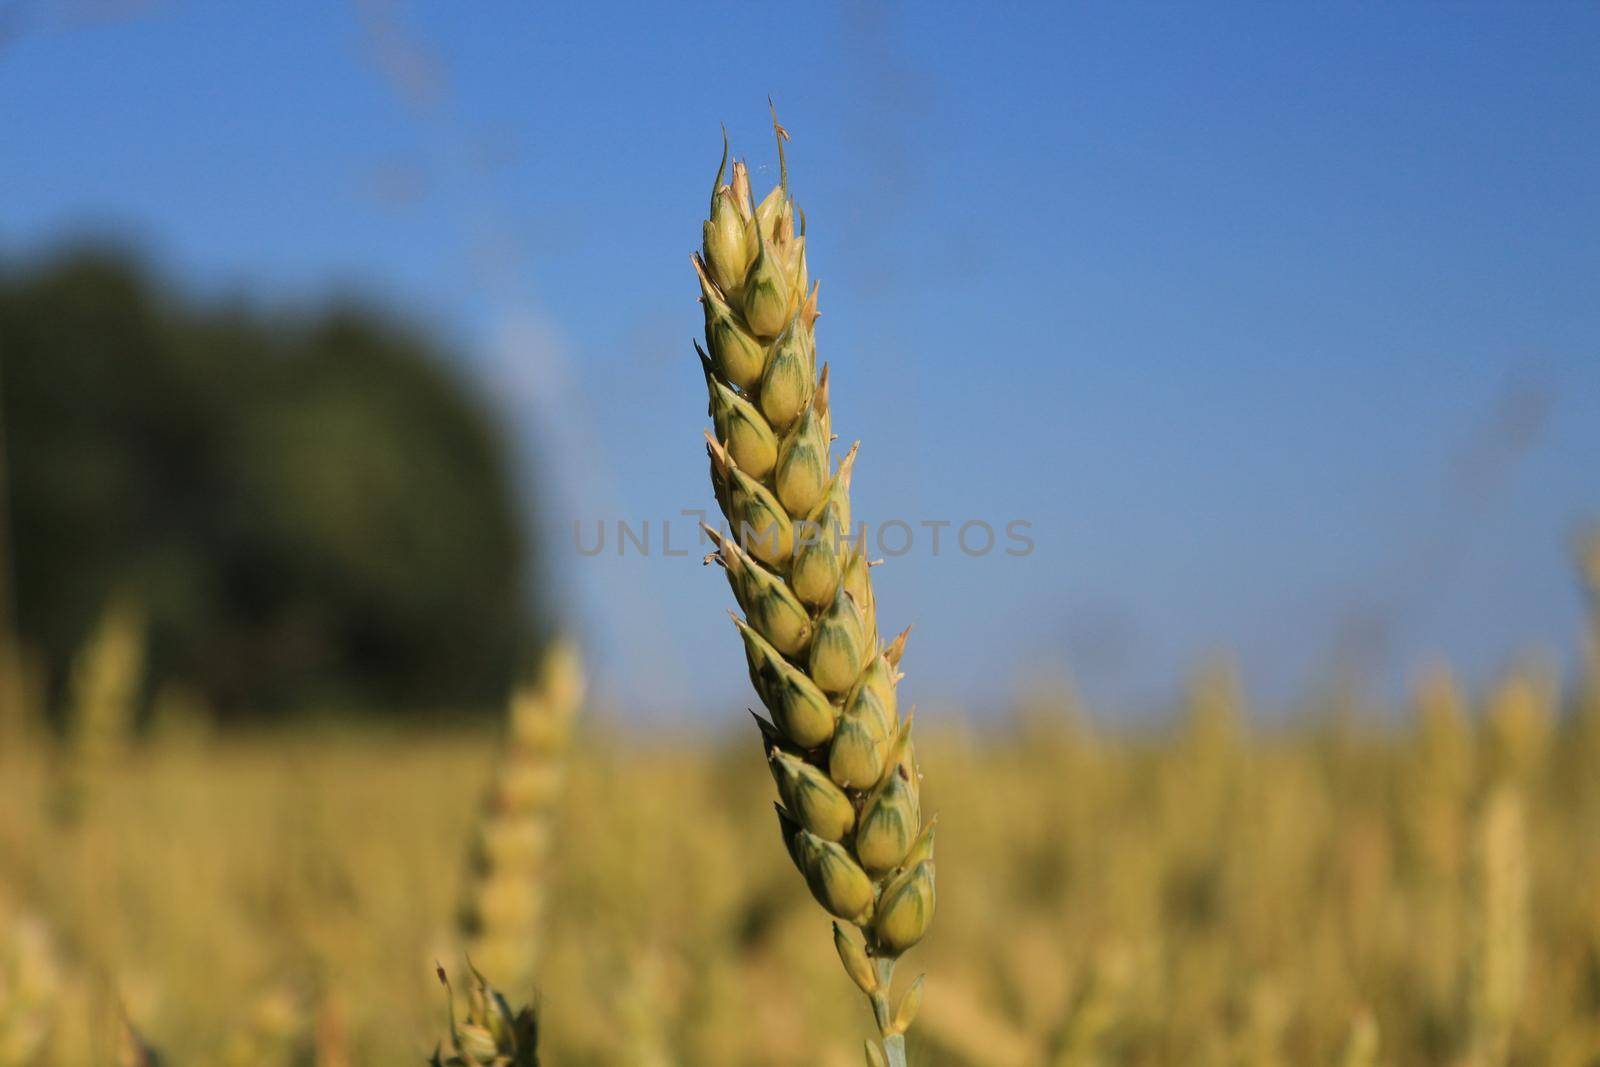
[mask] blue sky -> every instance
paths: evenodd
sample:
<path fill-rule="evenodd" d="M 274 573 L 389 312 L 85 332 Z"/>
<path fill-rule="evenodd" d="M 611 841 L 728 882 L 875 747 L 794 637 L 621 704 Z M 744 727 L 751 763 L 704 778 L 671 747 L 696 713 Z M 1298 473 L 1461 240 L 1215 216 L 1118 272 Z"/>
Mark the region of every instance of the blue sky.
<path fill-rule="evenodd" d="M 791 134 L 791 183 L 810 219 L 811 270 L 823 281 L 822 355 L 833 363 L 836 431 L 864 439 L 855 495 L 867 518 L 1032 523 L 1030 556 L 931 554 L 928 539 L 876 572 L 885 626 L 918 625 L 908 665 L 917 702 L 999 707 L 1033 680 L 1069 674 L 1099 709 L 1145 711 L 1168 702 L 1193 663 L 1229 648 L 1261 706 L 1286 707 L 1351 663 L 1393 694 L 1423 661 L 1446 656 L 1479 682 L 1527 648 L 1572 662 L 1582 611 L 1567 552 L 1572 531 L 1600 508 L 1600 8 L 1593 5 L 638 5 L 383 3 L 169 4 L 9 3 L 0 18 L 0 256 L 20 257 L 74 235 L 111 232 L 136 243 L 184 288 L 293 304 L 353 290 L 413 314 L 453 345 L 519 440 L 556 569 L 614 700 L 654 718 L 721 716 L 748 697 L 720 578 L 659 552 L 660 520 L 706 504 L 703 389 L 689 342 L 699 325 L 689 264 L 725 122 L 762 185 L 775 180 L 765 101 L 771 93 Z M 653 520 L 653 556 L 577 555 L 571 521 Z"/>

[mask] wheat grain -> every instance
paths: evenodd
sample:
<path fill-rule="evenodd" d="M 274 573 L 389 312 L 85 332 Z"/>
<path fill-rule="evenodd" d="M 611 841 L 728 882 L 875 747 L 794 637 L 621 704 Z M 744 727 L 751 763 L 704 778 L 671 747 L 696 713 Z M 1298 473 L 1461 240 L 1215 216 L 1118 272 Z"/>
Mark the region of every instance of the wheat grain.
<path fill-rule="evenodd" d="M 855 449 L 833 464 L 829 372 L 816 366 L 817 285 L 808 276 L 804 215 L 789 194 L 783 128 L 773 116 L 782 180 L 758 205 L 752 205 L 747 168 L 736 161 L 727 185 L 727 142 L 713 187 L 701 254 L 693 257 L 705 316 L 706 349 L 701 351 L 714 432 L 707 435 L 714 493 L 730 526 L 726 534 L 707 531 L 745 617 L 734 619 L 744 642 L 751 680 L 773 721 L 758 720 L 780 798 L 778 813 L 784 843 L 817 900 L 834 916 L 856 926 L 860 940 L 835 923 L 835 943 L 847 972 L 870 1001 L 880 1040 L 866 1044 L 868 1062 L 905 1067 L 904 1035 L 922 1001 L 920 977 L 896 1000 L 890 996 L 895 961 L 925 935 L 934 911 L 934 823 L 923 826 L 910 716 L 898 716 L 896 690 L 905 634 L 885 647 L 880 640 L 864 545 L 850 542 L 850 485 Z"/>

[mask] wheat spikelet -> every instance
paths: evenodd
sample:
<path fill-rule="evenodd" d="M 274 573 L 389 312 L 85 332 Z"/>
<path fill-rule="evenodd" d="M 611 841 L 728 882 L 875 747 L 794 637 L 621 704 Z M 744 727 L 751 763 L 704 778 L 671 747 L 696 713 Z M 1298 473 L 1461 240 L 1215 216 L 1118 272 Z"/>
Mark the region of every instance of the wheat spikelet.
<path fill-rule="evenodd" d="M 736 162 L 727 185 L 727 139 L 703 230 L 703 254 L 692 256 L 705 316 L 706 349 L 701 352 L 715 434 L 707 434 L 713 489 L 729 525 L 726 536 L 706 528 L 717 549 L 708 559 L 722 565 L 745 617 L 734 619 L 744 644 L 752 683 L 773 719 L 756 718 L 779 793 L 779 825 L 788 852 L 822 907 L 858 930 L 859 938 L 835 923 L 835 944 L 847 972 L 870 1000 L 881 1043 L 867 1043 L 868 1063 L 905 1065 L 904 1035 L 921 1001 L 920 977 L 894 1002 L 890 988 L 895 960 L 925 934 L 934 910 L 933 824 L 922 828 L 919 773 L 911 738 L 911 718 L 897 712 L 896 689 L 905 634 L 885 645 L 880 638 L 863 536 L 851 543 L 850 483 L 856 449 L 833 463 L 828 367 L 817 370 L 815 334 L 819 291 L 808 275 L 804 216 L 789 194 L 784 143 L 789 137 L 773 116 L 782 180 L 759 204 L 754 204 L 744 163 Z"/>
<path fill-rule="evenodd" d="M 472 876 L 461 914 L 461 931 L 474 964 L 518 991 L 530 987 L 538 960 L 553 821 L 564 780 L 572 723 L 584 697 L 584 679 L 576 647 L 563 639 L 551 645 L 536 683 L 519 688 L 512 697 L 504 752 L 487 797 L 472 856 Z"/>

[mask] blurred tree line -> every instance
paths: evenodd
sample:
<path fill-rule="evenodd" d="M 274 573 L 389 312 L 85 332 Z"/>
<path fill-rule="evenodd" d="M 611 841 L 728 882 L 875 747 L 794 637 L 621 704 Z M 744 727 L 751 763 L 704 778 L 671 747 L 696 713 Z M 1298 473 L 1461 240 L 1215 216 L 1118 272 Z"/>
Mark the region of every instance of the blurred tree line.
<path fill-rule="evenodd" d="M 311 705 L 406 710 L 482 704 L 500 699 L 537 622 L 528 549 L 505 445 L 484 408 L 426 338 L 370 309 L 342 305 L 302 317 L 269 316 L 242 306 L 204 306 L 172 297 L 132 257 L 104 250 L 81 250 L 26 267 L 0 270 L 0 399 L 17 630 L 57 704 L 74 655 L 108 603 L 119 597 L 137 604 L 148 624 L 149 687 L 172 681 L 195 688 L 224 716 Z"/>

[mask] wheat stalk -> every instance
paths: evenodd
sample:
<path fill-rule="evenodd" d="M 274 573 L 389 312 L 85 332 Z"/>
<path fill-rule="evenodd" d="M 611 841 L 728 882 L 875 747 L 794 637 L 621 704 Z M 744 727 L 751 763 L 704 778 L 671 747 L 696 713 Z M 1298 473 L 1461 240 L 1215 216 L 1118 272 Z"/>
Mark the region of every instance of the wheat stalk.
<path fill-rule="evenodd" d="M 472 853 L 472 874 L 459 920 L 467 949 L 473 962 L 510 988 L 524 990 L 532 984 L 539 954 L 553 823 L 563 786 L 573 721 L 584 697 L 584 679 L 579 655 L 573 643 L 562 639 L 551 643 L 536 683 L 518 688 L 511 701 L 504 753 L 487 796 Z"/>
<path fill-rule="evenodd" d="M 850 485 L 856 447 L 833 464 L 828 368 L 817 374 L 815 336 L 819 287 L 808 278 L 804 216 L 789 195 L 784 144 L 789 136 L 773 115 L 782 180 L 758 205 L 752 203 L 747 168 L 736 161 L 727 185 L 727 137 L 703 231 L 703 254 L 693 256 L 705 317 L 706 349 L 701 352 L 715 433 L 707 435 L 713 489 L 730 528 L 726 534 L 706 528 L 717 549 L 706 559 L 722 564 L 745 617 L 735 616 L 755 689 L 773 718 L 756 717 L 780 798 L 778 817 L 787 850 L 819 903 L 835 917 L 857 927 L 859 940 L 834 923 L 835 944 L 846 970 L 869 999 L 881 1042 L 866 1044 L 868 1064 L 905 1067 L 905 1032 L 921 1003 L 921 977 L 893 1002 L 891 984 L 895 962 L 925 934 L 934 911 L 934 823 L 922 828 L 919 773 L 911 737 L 911 715 L 898 716 L 896 690 L 906 634 L 885 645 L 879 638 L 864 535 L 851 542 Z"/>

